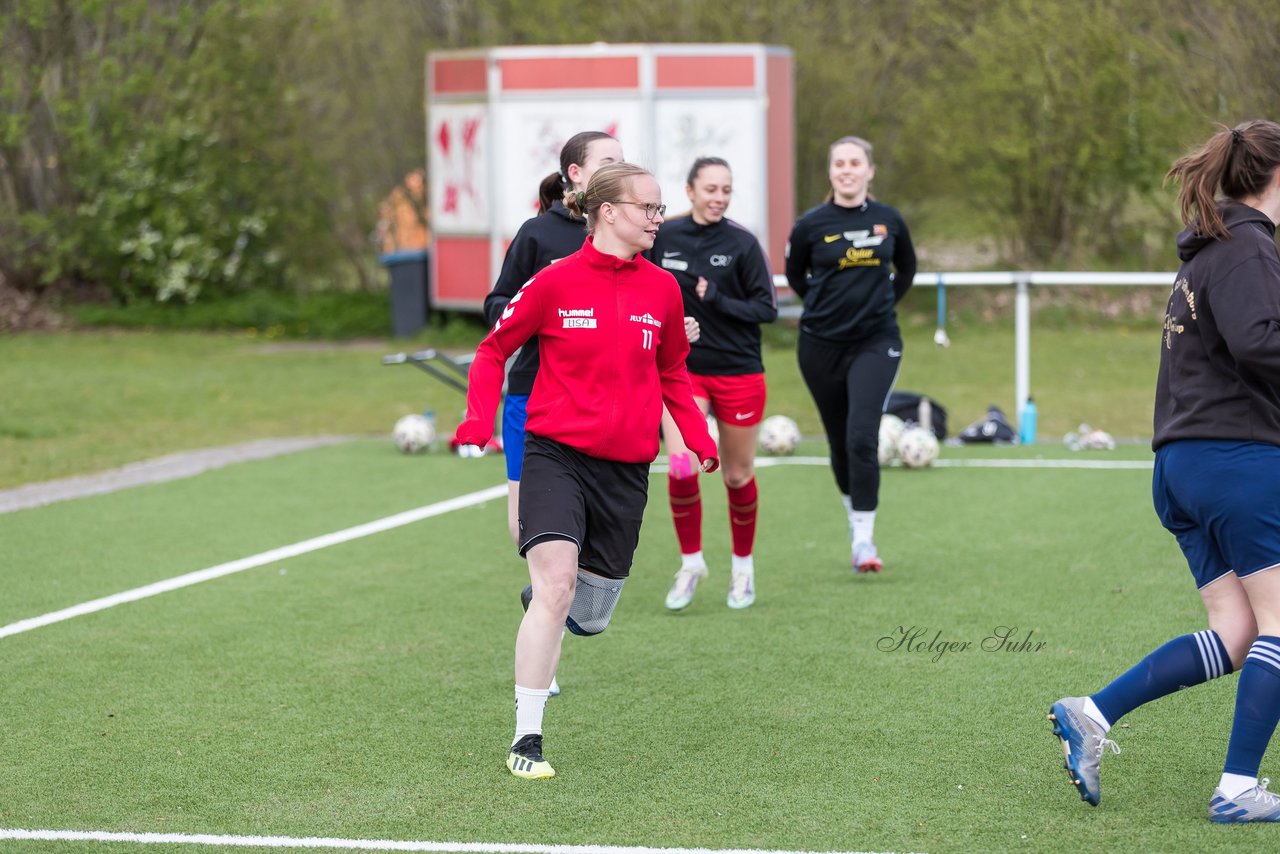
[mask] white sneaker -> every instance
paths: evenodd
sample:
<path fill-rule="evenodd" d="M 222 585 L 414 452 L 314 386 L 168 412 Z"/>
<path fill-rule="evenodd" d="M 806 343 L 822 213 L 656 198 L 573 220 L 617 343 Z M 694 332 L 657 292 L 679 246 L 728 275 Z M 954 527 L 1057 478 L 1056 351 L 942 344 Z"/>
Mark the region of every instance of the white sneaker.
<path fill-rule="evenodd" d="M 1263 778 L 1258 785 L 1233 798 L 1226 797 L 1220 789 L 1216 789 L 1209 805 L 1208 815 L 1211 822 L 1222 823 L 1280 822 L 1280 798 L 1267 790 L 1269 779 Z"/>
<path fill-rule="evenodd" d="M 676 573 L 675 580 L 666 597 L 665 604 L 667 609 L 675 611 L 684 609 L 691 603 L 699 581 L 708 576 L 708 568 L 703 564 L 683 567 Z"/>
<path fill-rule="evenodd" d="M 731 583 L 727 598 L 727 606 L 734 609 L 743 609 L 751 606 L 755 600 L 753 570 L 736 570 L 732 572 Z"/>

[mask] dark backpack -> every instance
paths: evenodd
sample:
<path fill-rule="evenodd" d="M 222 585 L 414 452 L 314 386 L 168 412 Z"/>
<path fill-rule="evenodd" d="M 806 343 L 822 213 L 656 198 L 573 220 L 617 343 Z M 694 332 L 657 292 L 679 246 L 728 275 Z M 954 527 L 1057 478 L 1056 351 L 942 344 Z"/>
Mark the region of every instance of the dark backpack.
<path fill-rule="evenodd" d="M 1013 443 L 1017 435 L 1013 428 L 1008 422 L 1003 413 L 997 406 L 991 405 L 988 409 L 986 416 L 964 428 L 959 435 L 959 439 L 965 443 Z"/>
<path fill-rule="evenodd" d="M 947 415 L 945 408 L 934 399 L 914 392 L 904 391 L 893 391 L 889 396 L 884 412 L 897 416 L 905 422 L 921 423 L 921 402 L 928 399 L 930 423 L 922 425 L 930 428 L 939 440 L 945 439 L 947 435 L 946 423 Z"/>

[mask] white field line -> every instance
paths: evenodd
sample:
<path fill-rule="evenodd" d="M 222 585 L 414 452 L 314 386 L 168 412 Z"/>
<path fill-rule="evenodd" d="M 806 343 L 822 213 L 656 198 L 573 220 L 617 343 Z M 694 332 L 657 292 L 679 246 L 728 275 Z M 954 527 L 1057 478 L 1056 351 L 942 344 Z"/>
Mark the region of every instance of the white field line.
<path fill-rule="evenodd" d="M 422 520 L 499 498 L 507 494 L 508 487 L 504 484 L 419 508 L 240 559 L 164 580 L 0 627 L 0 638 L 18 634 L 55 623 L 172 591 L 407 525 Z"/>
<path fill-rule="evenodd" d="M 507 486 L 501 485 L 276 549 L 147 585 L 0 627 L 0 639 L 123 604 L 147 598 L 392 529 L 501 497 L 506 494 Z M 943 458 L 932 463 L 934 467 L 1098 469 L 1108 470 L 1151 469 L 1153 464 L 1149 461 L 1070 459 L 1036 460 L 983 459 L 957 460 Z M 825 466 L 830 464 L 827 457 L 762 457 L 755 460 L 758 469 L 785 465 Z M 665 464 L 656 464 L 650 468 L 653 474 L 666 473 Z"/>
<path fill-rule="evenodd" d="M 931 463 L 934 468 L 1012 468 L 1045 469 L 1148 470 L 1153 468 L 1153 461 L 1129 460 L 1059 459 L 955 459 L 940 458 Z M 755 464 L 758 469 L 782 465 L 802 465 L 829 466 L 831 461 L 826 457 L 758 457 Z"/>
<path fill-rule="evenodd" d="M 251 847 L 388 851 L 456 852 L 460 854 L 870 854 L 870 852 L 811 852 L 757 849 L 724 849 L 595 845 L 549 845 L 526 843 L 477 843 L 268 836 L 243 836 L 200 834 L 8 829 L 0 828 L 0 840 L 85 841 L 148 844 L 179 844 L 236 847 Z"/>

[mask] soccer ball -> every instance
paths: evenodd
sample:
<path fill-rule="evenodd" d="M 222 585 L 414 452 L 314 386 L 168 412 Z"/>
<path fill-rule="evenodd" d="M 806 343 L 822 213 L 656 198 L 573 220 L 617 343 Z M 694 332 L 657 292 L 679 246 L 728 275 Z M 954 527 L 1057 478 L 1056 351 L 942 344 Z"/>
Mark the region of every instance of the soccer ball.
<path fill-rule="evenodd" d="M 878 461 L 881 467 L 887 466 L 898 459 L 899 452 L 898 445 L 905 429 L 905 422 L 897 416 L 889 413 L 882 414 L 879 430 L 878 447 Z"/>
<path fill-rule="evenodd" d="M 923 468 L 928 466 L 937 458 L 939 450 L 939 443 L 932 431 L 920 426 L 912 426 L 903 431 L 898 446 L 898 454 L 903 464 L 909 468 Z"/>
<path fill-rule="evenodd" d="M 795 421 L 784 415 L 775 415 L 767 418 L 761 423 L 759 433 L 759 445 L 767 453 L 777 455 L 788 455 L 793 453 L 800 439 L 800 431 Z"/>
<path fill-rule="evenodd" d="M 414 454 L 428 449 L 434 444 L 436 437 L 435 427 L 431 421 L 421 414 L 410 414 L 404 416 L 397 421 L 393 430 L 393 440 L 398 449 L 405 454 Z"/>

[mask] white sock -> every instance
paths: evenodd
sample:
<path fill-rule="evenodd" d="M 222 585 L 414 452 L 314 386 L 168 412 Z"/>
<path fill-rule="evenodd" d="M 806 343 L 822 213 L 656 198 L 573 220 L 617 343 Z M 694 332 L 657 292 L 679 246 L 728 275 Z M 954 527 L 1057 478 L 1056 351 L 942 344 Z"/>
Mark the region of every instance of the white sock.
<path fill-rule="evenodd" d="M 850 510 L 849 517 L 853 543 L 866 543 L 870 544 L 874 542 L 873 536 L 876 511 L 862 511 Z"/>
<path fill-rule="evenodd" d="M 531 689 L 515 685 L 516 725 L 512 746 L 527 734 L 541 734 L 543 714 L 549 695 L 548 689 Z"/>
<path fill-rule="evenodd" d="M 848 495 L 842 495 L 841 497 L 843 505 L 845 509 L 847 514 L 852 514 L 853 510 L 851 501 L 851 497 Z"/>
<path fill-rule="evenodd" d="M 1223 773 L 1218 787 L 1226 797 L 1233 799 L 1258 785 L 1258 778 L 1228 773 Z"/>
<path fill-rule="evenodd" d="M 1091 697 L 1086 697 L 1083 711 L 1087 717 L 1099 726 L 1103 728 L 1104 732 L 1109 732 L 1112 725 L 1096 705 Z"/>
<path fill-rule="evenodd" d="M 705 561 L 702 551 L 700 551 L 681 555 L 682 563 L 682 569 L 705 568 Z"/>
<path fill-rule="evenodd" d="M 745 572 L 753 575 L 753 555 L 739 556 L 735 554 L 731 556 L 731 565 L 733 573 Z"/>

